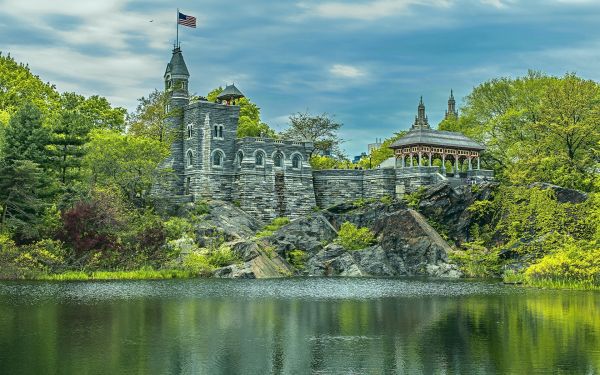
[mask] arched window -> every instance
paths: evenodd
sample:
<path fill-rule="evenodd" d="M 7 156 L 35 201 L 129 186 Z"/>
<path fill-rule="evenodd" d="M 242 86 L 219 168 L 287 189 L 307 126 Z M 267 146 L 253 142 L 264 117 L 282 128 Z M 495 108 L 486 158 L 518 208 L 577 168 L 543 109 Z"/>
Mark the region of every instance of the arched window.
<path fill-rule="evenodd" d="M 243 152 L 241 150 L 239 151 L 238 151 L 236 159 L 237 159 L 237 162 L 238 166 L 241 166 L 244 156 Z"/>
<path fill-rule="evenodd" d="M 292 168 L 298 169 L 301 168 L 301 161 L 302 161 L 300 156 L 298 155 L 294 155 L 292 159 Z"/>
<path fill-rule="evenodd" d="M 283 167 L 283 157 L 282 153 L 278 151 L 275 154 L 273 157 L 274 166 L 279 168 Z"/>
<path fill-rule="evenodd" d="M 191 150 L 188 150 L 187 155 L 187 167 L 189 168 L 193 166 L 193 154 Z"/>
<path fill-rule="evenodd" d="M 223 160 L 223 154 L 219 151 L 215 151 L 213 155 L 213 166 L 218 167 L 222 166 Z"/>
<path fill-rule="evenodd" d="M 256 153 L 255 158 L 255 164 L 258 166 L 263 166 L 264 164 L 264 156 L 263 152 L 260 151 Z"/>

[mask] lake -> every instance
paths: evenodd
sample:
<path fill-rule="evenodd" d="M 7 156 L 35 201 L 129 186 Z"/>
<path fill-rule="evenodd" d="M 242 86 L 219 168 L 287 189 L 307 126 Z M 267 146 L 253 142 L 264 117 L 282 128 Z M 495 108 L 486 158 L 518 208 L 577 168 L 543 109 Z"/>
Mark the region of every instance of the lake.
<path fill-rule="evenodd" d="M 0 282 L 0 374 L 494 374 L 546 374 L 551 373 L 600 374 L 600 292 L 538 290 L 504 285 L 494 281 L 452 281 L 411 279 L 292 278 L 261 280 L 230 280 L 208 279 L 153 281 L 75 282 Z"/>

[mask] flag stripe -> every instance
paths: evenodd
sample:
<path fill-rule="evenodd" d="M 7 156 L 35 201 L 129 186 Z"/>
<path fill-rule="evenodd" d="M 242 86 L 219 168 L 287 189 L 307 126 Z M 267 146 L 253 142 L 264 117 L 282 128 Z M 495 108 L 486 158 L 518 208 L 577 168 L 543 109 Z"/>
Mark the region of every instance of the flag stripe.
<path fill-rule="evenodd" d="M 179 11 L 178 20 L 178 24 L 180 24 L 189 27 L 196 28 L 196 19 L 195 17 L 186 15 L 180 12 Z"/>

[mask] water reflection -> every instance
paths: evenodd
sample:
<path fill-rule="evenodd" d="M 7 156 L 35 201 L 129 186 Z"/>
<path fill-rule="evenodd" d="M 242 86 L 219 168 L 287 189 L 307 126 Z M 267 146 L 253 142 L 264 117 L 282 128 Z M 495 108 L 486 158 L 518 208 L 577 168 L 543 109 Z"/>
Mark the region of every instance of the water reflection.
<path fill-rule="evenodd" d="M 311 279 L 231 282 L 205 280 L 125 283 L 0 283 L 0 373 L 21 374 L 80 374 L 91 373 L 132 374 L 285 374 L 308 373 L 326 374 L 505 373 L 514 374 L 571 373 L 600 373 L 600 293 L 527 291 L 485 283 L 382 280 Z"/>

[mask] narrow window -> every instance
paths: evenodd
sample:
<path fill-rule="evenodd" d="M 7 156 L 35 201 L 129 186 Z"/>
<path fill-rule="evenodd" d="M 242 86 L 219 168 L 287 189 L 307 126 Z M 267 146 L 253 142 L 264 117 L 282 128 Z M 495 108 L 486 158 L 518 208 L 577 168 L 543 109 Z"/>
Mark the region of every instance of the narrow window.
<path fill-rule="evenodd" d="M 191 139 L 193 136 L 193 128 L 192 124 L 189 124 L 188 127 L 188 139 Z"/>
<path fill-rule="evenodd" d="M 193 155 L 191 150 L 190 149 L 187 153 L 187 161 L 188 167 L 192 167 L 193 165 Z"/>
<path fill-rule="evenodd" d="M 221 166 L 222 162 L 222 154 L 218 151 L 214 153 L 213 158 L 213 165 L 216 166 Z"/>
<path fill-rule="evenodd" d="M 239 151 L 237 155 L 237 160 L 238 166 L 241 166 L 242 164 L 243 158 L 244 156 L 242 151 Z"/>
<path fill-rule="evenodd" d="M 301 159 L 300 156 L 296 155 L 295 155 L 292 160 L 292 167 L 297 169 L 300 168 L 301 163 Z"/>
<path fill-rule="evenodd" d="M 219 129 L 219 138 L 223 138 L 223 126 L 220 126 Z"/>
<path fill-rule="evenodd" d="M 274 166 L 277 167 L 281 168 L 283 163 L 282 162 L 282 154 L 279 152 L 277 152 L 274 157 Z"/>
<path fill-rule="evenodd" d="M 214 126 L 214 136 L 215 138 L 218 137 L 218 127 L 216 126 Z"/>
<path fill-rule="evenodd" d="M 262 166 L 263 164 L 263 154 L 260 152 L 259 152 L 256 154 L 255 163 L 257 166 Z"/>

